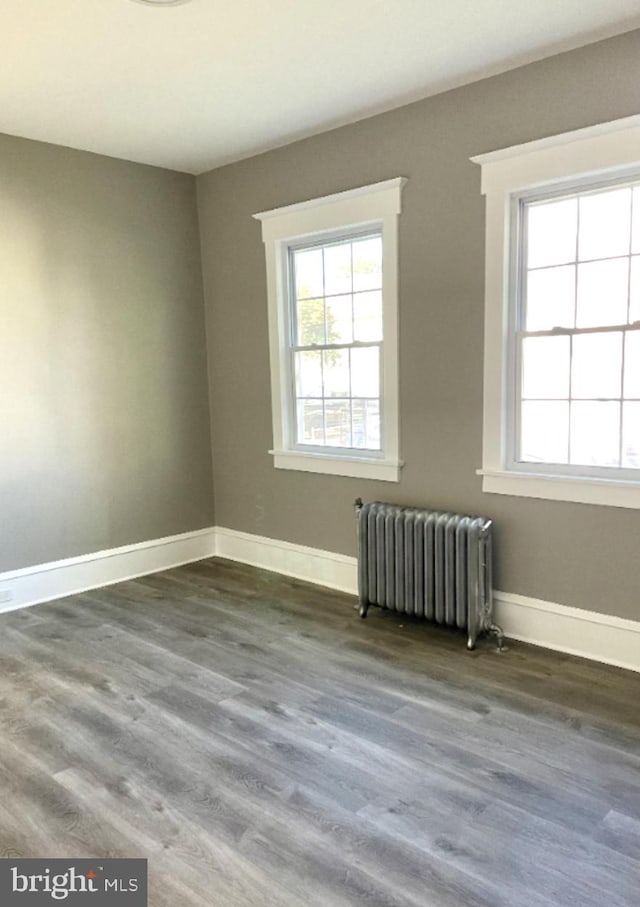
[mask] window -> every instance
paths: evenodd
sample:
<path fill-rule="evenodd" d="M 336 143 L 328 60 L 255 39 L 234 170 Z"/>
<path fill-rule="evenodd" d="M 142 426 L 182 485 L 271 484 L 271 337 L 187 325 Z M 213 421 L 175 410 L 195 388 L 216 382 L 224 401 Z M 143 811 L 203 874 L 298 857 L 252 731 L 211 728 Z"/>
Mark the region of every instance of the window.
<path fill-rule="evenodd" d="M 640 117 L 632 118 L 474 158 L 483 167 L 483 190 L 487 196 L 486 304 L 485 319 L 485 400 L 482 489 L 491 492 L 640 508 Z"/>
<path fill-rule="evenodd" d="M 401 464 L 399 458 L 397 384 L 397 222 L 405 180 L 400 178 L 255 215 L 262 223 L 267 265 L 274 448 L 274 465 L 278 468 L 398 481 Z"/>

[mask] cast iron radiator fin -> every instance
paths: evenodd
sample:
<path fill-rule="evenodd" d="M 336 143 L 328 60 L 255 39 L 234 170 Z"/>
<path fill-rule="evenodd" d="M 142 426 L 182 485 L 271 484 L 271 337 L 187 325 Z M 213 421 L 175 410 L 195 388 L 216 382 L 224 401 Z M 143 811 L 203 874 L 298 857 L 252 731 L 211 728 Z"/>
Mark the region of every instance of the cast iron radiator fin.
<path fill-rule="evenodd" d="M 364 503 L 358 498 L 355 503 L 358 522 L 358 577 L 360 616 L 364 618 L 371 604 L 398 612 L 466 630 L 468 635 L 467 647 L 472 650 L 480 633 L 496 634 L 499 649 L 503 644 L 503 632 L 493 621 L 492 568 L 492 521 L 481 517 L 437 512 L 376 502 Z"/>

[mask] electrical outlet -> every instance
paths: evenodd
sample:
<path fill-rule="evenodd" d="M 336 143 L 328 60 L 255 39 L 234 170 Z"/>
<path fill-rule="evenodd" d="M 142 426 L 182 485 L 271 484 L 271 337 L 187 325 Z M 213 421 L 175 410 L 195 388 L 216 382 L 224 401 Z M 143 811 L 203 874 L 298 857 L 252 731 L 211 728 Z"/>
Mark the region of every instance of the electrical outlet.
<path fill-rule="evenodd" d="M 13 597 L 12 591 L 8 589 L 0 589 L 0 603 L 4 603 L 11 602 Z"/>

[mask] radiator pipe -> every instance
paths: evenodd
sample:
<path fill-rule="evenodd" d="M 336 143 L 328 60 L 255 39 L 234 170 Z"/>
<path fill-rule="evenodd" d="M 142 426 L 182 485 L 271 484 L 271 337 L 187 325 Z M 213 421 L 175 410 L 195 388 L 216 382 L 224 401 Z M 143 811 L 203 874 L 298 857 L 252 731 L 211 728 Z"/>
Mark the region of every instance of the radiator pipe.
<path fill-rule="evenodd" d="M 369 603 L 363 593 L 364 585 L 361 578 L 362 562 L 362 556 L 360 550 L 360 535 L 361 531 L 360 522 L 360 516 L 363 505 L 362 498 L 359 497 L 354 500 L 354 506 L 356 517 L 356 530 L 358 557 L 358 587 L 359 613 L 361 618 L 365 619 L 367 615 L 369 607 Z"/>
<path fill-rule="evenodd" d="M 494 612 L 492 571 L 492 549 L 490 532 L 493 524 L 491 520 L 487 520 L 480 529 L 480 537 L 485 541 L 482 547 L 484 571 L 480 575 L 486 577 L 486 586 L 483 590 L 483 630 L 487 635 L 495 636 L 498 652 L 502 653 L 505 649 L 504 642 L 504 633 L 501 627 L 492 621 L 492 616 Z"/>

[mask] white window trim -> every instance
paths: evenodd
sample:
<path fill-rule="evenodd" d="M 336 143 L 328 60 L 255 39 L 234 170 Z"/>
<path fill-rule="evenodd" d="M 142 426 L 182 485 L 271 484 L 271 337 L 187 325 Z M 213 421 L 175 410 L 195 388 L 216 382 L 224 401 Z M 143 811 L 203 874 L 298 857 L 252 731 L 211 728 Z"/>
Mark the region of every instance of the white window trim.
<path fill-rule="evenodd" d="M 483 464 L 478 474 L 483 476 L 483 492 L 640 509 L 640 480 L 544 474 L 508 469 L 508 432 L 509 368 L 507 359 L 510 339 L 510 270 L 512 232 L 513 198 L 523 192 L 567 182 L 631 175 L 640 165 L 640 115 L 610 122 L 473 157 L 472 161 L 482 167 L 482 192 L 486 197 L 485 320 L 484 377 Z"/>
<path fill-rule="evenodd" d="M 407 180 L 400 177 L 394 179 L 252 215 L 261 222 L 266 259 L 273 428 L 273 455 L 275 468 L 398 482 L 400 477 L 398 397 L 398 216 L 401 211 L 401 191 Z M 305 451 L 293 447 L 289 440 L 292 436 L 292 419 L 288 370 L 283 366 L 288 357 L 289 345 L 287 318 L 287 250 L 290 244 L 336 232 L 369 227 L 382 229 L 383 245 L 383 342 L 381 402 L 383 417 L 381 429 L 382 452 L 377 454 L 367 451 L 360 454 L 351 450 L 337 453 L 335 447 L 325 451 Z"/>

